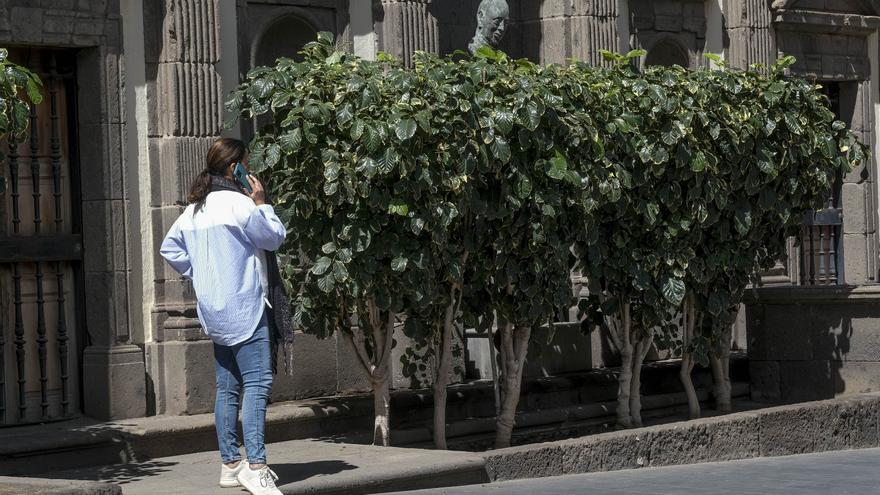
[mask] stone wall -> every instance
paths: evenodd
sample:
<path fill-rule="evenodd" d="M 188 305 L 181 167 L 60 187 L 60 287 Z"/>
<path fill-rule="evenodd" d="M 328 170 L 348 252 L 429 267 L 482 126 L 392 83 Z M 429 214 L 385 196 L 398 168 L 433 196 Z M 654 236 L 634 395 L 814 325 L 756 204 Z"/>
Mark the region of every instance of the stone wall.
<path fill-rule="evenodd" d="M 880 391 L 880 289 L 874 286 L 833 288 L 803 287 L 764 289 L 754 292 L 747 304 L 746 312 L 750 366 L 752 400 L 788 403 L 831 398 L 859 393 Z"/>

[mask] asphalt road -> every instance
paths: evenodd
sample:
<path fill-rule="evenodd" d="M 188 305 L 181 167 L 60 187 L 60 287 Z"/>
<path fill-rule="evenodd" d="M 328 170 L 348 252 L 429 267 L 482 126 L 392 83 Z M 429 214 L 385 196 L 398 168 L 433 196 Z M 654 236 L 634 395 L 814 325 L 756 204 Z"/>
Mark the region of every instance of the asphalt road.
<path fill-rule="evenodd" d="M 575 494 L 604 495 L 856 495 L 880 494 L 880 449 L 859 450 L 693 465 L 555 477 L 442 489 L 423 490 L 397 493 L 411 495 L 571 495 Z"/>

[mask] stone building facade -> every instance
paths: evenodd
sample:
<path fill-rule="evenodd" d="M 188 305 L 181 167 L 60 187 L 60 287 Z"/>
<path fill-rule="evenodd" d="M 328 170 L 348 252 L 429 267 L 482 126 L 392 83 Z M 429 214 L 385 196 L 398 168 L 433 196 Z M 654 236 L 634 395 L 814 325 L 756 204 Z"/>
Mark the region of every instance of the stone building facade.
<path fill-rule="evenodd" d="M 418 50 L 446 53 L 466 47 L 474 32 L 478 0 L 0 0 L 0 46 L 16 47 L 11 57 L 40 68 L 53 109 L 31 112 L 37 137 L 19 147 L 2 166 L 0 263 L 0 424 L 19 424 L 83 413 L 96 418 L 121 418 L 160 414 L 193 414 L 211 410 L 213 399 L 212 347 L 198 325 L 193 290 L 157 256 L 162 237 L 179 213 L 192 177 L 203 168 L 204 151 L 217 136 L 252 136 L 253 121 L 224 130 L 223 98 L 249 69 L 294 53 L 320 30 L 335 33 L 339 46 L 369 58 L 383 50 L 407 60 Z M 602 64 L 599 50 L 647 49 L 642 63 L 706 67 L 705 52 L 720 53 L 734 66 L 771 62 L 782 53 L 799 57 L 792 71 L 825 83 L 842 117 L 868 142 L 875 145 L 878 96 L 880 4 L 866 0 L 510 0 L 511 22 L 502 48 L 511 55 L 549 64 L 576 59 Z M 777 391 L 800 370 L 809 369 L 835 382 L 823 395 L 847 392 L 828 370 L 860 377 L 880 360 L 880 353 L 854 352 L 856 340 L 872 349 L 877 301 L 877 205 L 876 162 L 847 176 L 829 207 L 843 217 L 842 225 L 828 222 L 824 269 L 835 275 L 831 288 L 813 287 L 815 280 L 802 274 L 806 260 L 818 257 L 813 246 L 780 267 L 768 281 L 783 285 L 763 290 L 744 317 L 757 353 L 752 371 L 763 380 L 755 395 L 785 400 Z M 297 339 L 298 373 L 277 378 L 274 400 L 330 395 L 368 387 L 343 340 Z M 858 324 L 807 322 L 808 332 L 779 316 L 807 305 L 815 312 L 825 311 L 819 302 L 837 308 L 857 305 Z M 817 345 L 845 334 L 854 347 L 828 352 L 779 352 L 776 336 L 810 333 Z M 538 373 L 569 370 L 603 364 L 598 356 L 556 360 Z M 876 383 L 858 377 L 859 388 L 876 389 Z M 858 367 L 849 363 L 858 354 Z"/>

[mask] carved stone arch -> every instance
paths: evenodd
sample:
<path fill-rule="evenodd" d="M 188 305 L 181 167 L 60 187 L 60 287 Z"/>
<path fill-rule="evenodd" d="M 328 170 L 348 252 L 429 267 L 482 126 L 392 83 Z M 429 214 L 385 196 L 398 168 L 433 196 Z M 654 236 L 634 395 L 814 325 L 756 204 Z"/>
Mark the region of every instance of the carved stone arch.
<path fill-rule="evenodd" d="M 299 9 L 291 9 L 283 12 L 278 16 L 268 21 L 258 30 L 252 41 L 250 53 L 250 67 L 261 65 L 273 65 L 276 59 L 280 57 L 299 58 L 298 51 L 307 43 L 315 40 L 319 31 L 335 31 L 332 27 L 321 25 L 319 20 L 306 11 Z"/>
<path fill-rule="evenodd" d="M 691 57 L 688 50 L 679 41 L 672 37 L 664 37 L 656 41 L 647 51 L 644 62 L 644 66 L 664 66 L 669 67 L 674 65 L 678 65 L 685 68 L 689 68 L 691 64 Z"/>

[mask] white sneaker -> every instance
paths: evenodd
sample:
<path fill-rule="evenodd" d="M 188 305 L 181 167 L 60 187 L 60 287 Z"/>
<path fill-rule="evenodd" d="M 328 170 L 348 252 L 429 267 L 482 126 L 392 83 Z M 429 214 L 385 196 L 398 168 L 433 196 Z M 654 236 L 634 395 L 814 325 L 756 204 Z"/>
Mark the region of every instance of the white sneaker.
<path fill-rule="evenodd" d="M 232 488 L 241 486 L 236 477 L 241 470 L 247 466 L 247 460 L 241 460 L 236 467 L 232 468 L 226 466 L 225 464 L 221 464 L 221 473 L 219 485 L 224 488 Z"/>
<path fill-rule="evenodd" d="M 258 470 L 254 470 L 249 467 L 240 471 L 237 476 L 237 481 L 253 495 L 283 495 L 281 491 L 276 487 L 275 482 L 279 477 L 267 466 Z"/>

